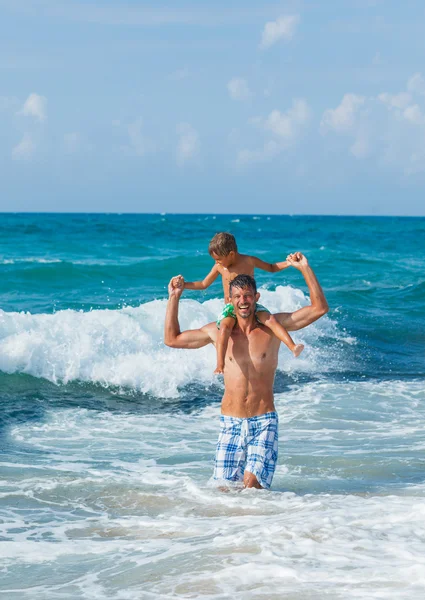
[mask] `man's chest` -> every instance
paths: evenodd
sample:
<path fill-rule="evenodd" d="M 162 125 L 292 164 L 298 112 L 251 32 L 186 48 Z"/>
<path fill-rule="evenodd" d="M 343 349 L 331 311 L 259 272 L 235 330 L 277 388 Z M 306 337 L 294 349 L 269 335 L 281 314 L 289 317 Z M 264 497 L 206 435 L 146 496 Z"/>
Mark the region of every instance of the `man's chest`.
<path fill-rule="evenodd" d="M 277 356 L 279 341 L 271 334 L 259 327 L 248 335 L 244 335 L 237 332 L 233 333 L 230 338 L 228 348 L 227 357 L 230 361 L 234 361 L 240 366 L 247 366 L 251 365 L 256 367 L 256 368 L 272 363 Z"/>

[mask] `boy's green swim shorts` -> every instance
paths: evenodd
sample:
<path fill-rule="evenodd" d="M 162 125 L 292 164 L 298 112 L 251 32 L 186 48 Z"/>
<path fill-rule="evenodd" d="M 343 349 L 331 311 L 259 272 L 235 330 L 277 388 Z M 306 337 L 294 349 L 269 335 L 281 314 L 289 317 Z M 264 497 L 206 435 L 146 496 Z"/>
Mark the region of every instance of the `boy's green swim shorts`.
<path fill-rule="evenodd" d="M 219 330 L 220 328 L 220 324 L 223 319 L 227 317 L 230 317 L 236 320 L 236 316 L 233 305 L 231 303 L 227 303 L 220 314 L 217 319 L 216 323 Z M 262 305 L 257 303 L 256 306 L 255 312 L 264 312 L 271 313 L 268 309 Z"/>

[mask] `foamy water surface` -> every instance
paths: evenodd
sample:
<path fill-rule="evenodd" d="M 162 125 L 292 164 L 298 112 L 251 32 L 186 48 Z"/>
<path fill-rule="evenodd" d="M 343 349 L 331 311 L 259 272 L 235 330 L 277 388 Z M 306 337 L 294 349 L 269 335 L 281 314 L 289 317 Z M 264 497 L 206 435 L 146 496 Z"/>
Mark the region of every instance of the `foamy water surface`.
<path fill-rule="evenodd" d="M 425 393 L 420 383 L 406 387 L 402 382 L 294 386 L 276 399 L 281 421 L 280 459 L 272 492 L 249 490 L 219 491 L 210 480 L 220 407 L 211 406 L 191 414 L 145 415 L 121 414 L 76 408 L 47 412 L 42 423 L 23 424 L 10 430 L 11 441 L 17 447 L 16 461 L 2 463 L 1 524 L 4 592 L 8 598 L 134 598 L 187 597 L 218 598 L 233 597 L 312 598 L 422 598 L 425 586 L 425 509 L 423 501 L 423 426 Z"/>
<path fill-rule="evenodd" d="M 0 221 L 0 419 L 0 597 L 10 600 L 130 600 L 170 598 L 324 600 L 422 600 L 425 592 L 425 385 L 425 366 L 423 316 L 425 220 L 231 215 L 5 215 Z M 289 251 L 301 250 L 308 256 L 328 297 L 330 313 L 293 337 L 307 347 L 296 361 L 284 346 L 280 351 L 274 391 L 280 420 L 279 460 L 271 491 L 218 488 L 211 479 L 223 389 L 222 379 L 214 377 L 215 351 L 211 345 L 193 352 L 163 346 L 166 287 L 171 276 L 181 272 L 189 280 L 201 278 L 212 268 L 206 245 L 216 230 L 234 232 L 241 250 L 271 261 L 284 258 Z M 258 272 L 261 300 L 272 312 L 293 311 L 310 302 L 302 275 L 293 268 L 278 274 Z M 197 328 L 215 319 L 223 304 L 218 282 L 204 293 L 186 292 L 180 305 L 181 328 Z"/>
<path fill-rule="evenodd" d="M 163 397 L 178 396 L 178 388 L 197 381 L 205 385 L 213 383 L 215 352 L 212 346 L 192 352 L 167 348 L 163 343 L 163 334 L 166 300 L 156 300 L 134 308 L 130 307 L 119 310 L 94 310 L 88 312 L 69 310 L 49 314 L 11 313 L 0 310 L 0 370 L 6 373 L 24 373 L 56 383 L 79 381 L 126 388 Z M 334 322 L 326 317 L 306 330 L 294 334 L 294 339 L 308 345 L 307 350 L 299 360 L 294 361 L 285 347 L 280 352 L 280 370 L 323 371 L 330 367 L 330 360 L 338 370 L 342 365 L 341 358 L 332 360 L 332 352 L 328 351 L 323 361 L 323 351 L 316 343 L 318 339 L 328 338 L 331 343 L 349 346 L 356 340 L 336 328 Z M 222 307 L 221 299 L 212 299 L 203 303 L 193 300 L 181 300 L 180 321 L 183 329 L 200 327 L 215 320 Z M 308 303 L 301 290 L 280 286 L 274 291 L 262 290 L 262 299 L 273 312 L 293 311 Z"/>

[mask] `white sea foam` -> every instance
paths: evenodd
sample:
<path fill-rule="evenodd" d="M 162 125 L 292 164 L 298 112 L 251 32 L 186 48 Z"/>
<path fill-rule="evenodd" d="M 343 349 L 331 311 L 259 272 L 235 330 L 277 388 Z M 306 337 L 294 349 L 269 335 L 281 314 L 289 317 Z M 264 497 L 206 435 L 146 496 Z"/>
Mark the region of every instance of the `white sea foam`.
<path fill-rule="evenodd" d="M 215 365 L 215 351 L 212 345 L 195 351 L 170 349 L 163 345 L 163 331 L 166 300 L 157 300 L 132 308 L 117 310 L 95 310 L 88 312 L 66 310 L 51 314 L 12 313 L 0 311 L 0 370 L 7 373 L 24 373 L 56 383 L 67 383 L 73 381 L 88 382 L 131 389 L 164 397 L 175 397 L 181 387 L 194 382 L 209 386 L 214 380 L 212 375 Z M 280 350 L 279 369 L 289 371 L 296 370 L 304 371 L 340 368 L 342 358 L 335 359 L 330 349 L 321 343 L 321 338 L 325 337 L 345 343 L 346 334 L 338 329 L 331 319 L 325 317 L 306 329 L 294 334 L 295 339 L 306 344 L 307 348 L 299 359 L 295 360 L 285 346 Z M 203 303 L 187 299 L 180 302 L 180 321 L 182 329 L 196 328 L 215 320 L 222 307 L 221 299 L 213 299 Z M 308 303 L 302 291 L 290 287 L 278 286 L 276 291 L 261 290 L 261 300 L 272 312 L 292 311 Z"/>
<path fill-rule="evenodd" d="M 0 257 L 0 264 L 9 264 L 30 263 L 49 264 L 54 263 L 58 263 L 63 262 L 59 259 L 57 259 L 38 257 L 28 257 L 10 258 Z"/>
<path fill-rule="evenodd" d="M 423 382 L 316 383 L 294 387 L 277 398 L 281 434 L 279 466 L 272 492 L 252 490 L 223 492 L 208 484 L 217 433 L 219 407 L 214 404 L 193 415 L 113 413 L 82 409 L 48 410 L 41 420 L 22 423 L 10 429 L 9 442 L 20 449 L 20 464 L 2 464 L 1 525 L 2 588 L 6 597 L 27 600 L 71 598 L 123 599 L 189 597 L 210 600 L 254 598 L 323 600 L 321 598 L 374 600 L 396 598 L 422 600 L 425 589 L 425 487 L 422 480 L 411 486 L 409 471 L 416 473 L 423 459 L 408 447 L 415 435 L 421 435 L 425 408 Z M 388 458 L 387 447 L 397 447 L 403 466 L 394 455 L 386 472 L 390 489 L 370 484 L 360 491 L 355 489 L 359 472 L 367 479 L 376 464 L 379 468 Z M 346 456 L 344 441 L 374 455 L 369 464 L 362 455 Z"/>

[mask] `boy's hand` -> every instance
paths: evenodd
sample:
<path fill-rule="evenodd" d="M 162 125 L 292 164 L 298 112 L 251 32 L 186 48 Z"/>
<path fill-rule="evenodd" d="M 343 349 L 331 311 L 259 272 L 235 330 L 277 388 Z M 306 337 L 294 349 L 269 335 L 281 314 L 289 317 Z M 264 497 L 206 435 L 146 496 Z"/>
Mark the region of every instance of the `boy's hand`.
<path fill-rule="evenodd" d="M 288 256 L 286 260 L 287 260 L 289 264 L 299 270 L 303 270 L 302 269 L 307 267 L 308 265 L 308 261 L 306 257 L 300 252 L 296 252 L 289 255 Z"/>
<path fill-rule="evenodd" d="M 184 289 L 184 278 L 180 275 L 179 275 L 172 278 L 169 283 L 168 288 L 169 297 L 175 296 L 178 300 L 180 297 Z"/>
<path fill-rule="evenodd" d="M 184 288 L 184 279 L 182 275 L 177 275 L 179 276 L 174 276 L 171 281 L 172 282 L 174 287 L 180 286 L 180 284 L 182 284 Z"/>

